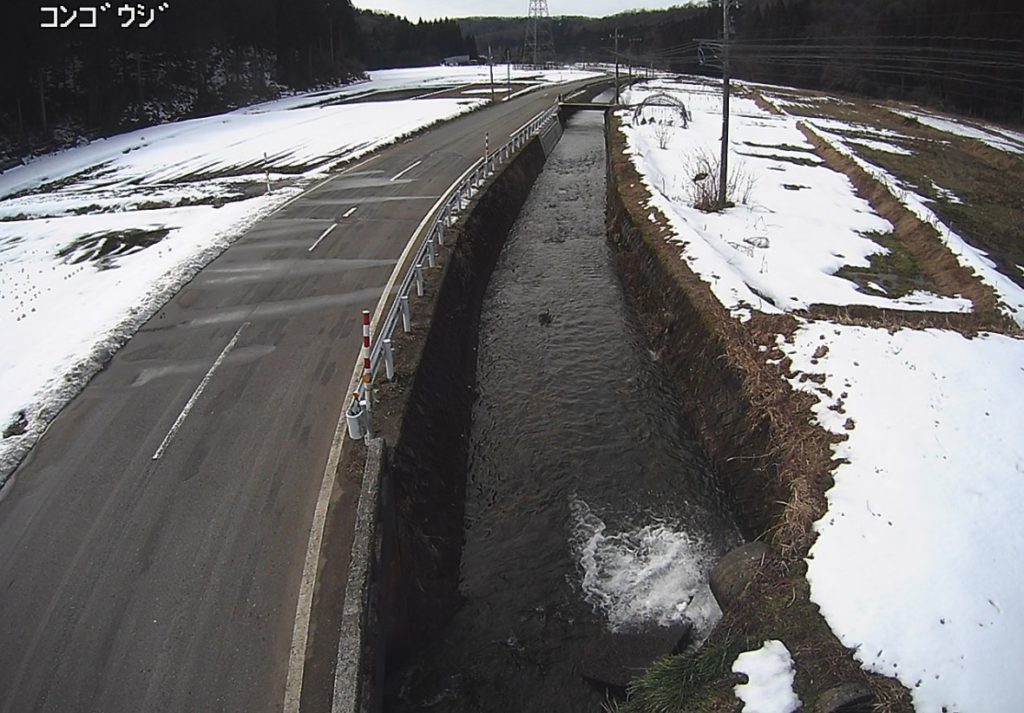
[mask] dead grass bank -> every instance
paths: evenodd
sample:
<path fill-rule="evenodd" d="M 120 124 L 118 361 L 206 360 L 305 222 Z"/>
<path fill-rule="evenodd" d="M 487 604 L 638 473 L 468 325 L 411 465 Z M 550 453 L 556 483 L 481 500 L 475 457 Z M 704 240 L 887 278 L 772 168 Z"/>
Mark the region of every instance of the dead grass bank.
<path fill-rule="evenodd" d="M 731 664 L 740 652 L 760 647 L 767 638 L 785 641 L 796 662 L 796 689 L 806 709 L 811 710 L 823 690 L 853 681 L 871 687 L 884 711 L 911 711 L 909 693 L 896 681 L 865 673 L 830 631 L 816 606 L 810 601 L 804 561 L 815 538 L 813 523 L 824 515 L 834 464 L 830 447 L 836 438 L 813 423 L 810 394 L 794 392 L 785 380 L 789 363 L 769 364 L 783 355 L 775 348 L 778 335 L 791 335 L 797 326 L 793 317 L 758 315 L 746 325 L 735 320 L 680 257 L 680 245 L 669 240 L 666 216 L 648 205 L 651 198 L 625 152 L 625 138 L 612 117 L 609 134 L 611 233 L 623 281 L 641 316 L 647 335 L 682 393 L 690 396 L 689 407 L 705 450 L 724 478 L 726 489 L 760 494 L 754 509 L 748 497 L 741 497 L 741 527 L 772 544 L 772 556 L 752 584 L 729 611 L 698 653 L 664 658 L 633 682 L 629 700 L 619 708 L 630 713 L 685 711 L 736 711 Z"/>

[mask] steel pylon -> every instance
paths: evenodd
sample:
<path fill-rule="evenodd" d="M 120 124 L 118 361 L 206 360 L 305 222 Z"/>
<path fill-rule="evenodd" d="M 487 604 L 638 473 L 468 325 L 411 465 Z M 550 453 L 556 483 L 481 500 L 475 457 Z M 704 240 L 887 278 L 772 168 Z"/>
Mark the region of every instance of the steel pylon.
<path fill-rule="evenodd" d="M 523 62 L 537 66 L 556 59 L 550 25 L 551 21 L 547 0 L 530 0 L 523 54 Z"/>

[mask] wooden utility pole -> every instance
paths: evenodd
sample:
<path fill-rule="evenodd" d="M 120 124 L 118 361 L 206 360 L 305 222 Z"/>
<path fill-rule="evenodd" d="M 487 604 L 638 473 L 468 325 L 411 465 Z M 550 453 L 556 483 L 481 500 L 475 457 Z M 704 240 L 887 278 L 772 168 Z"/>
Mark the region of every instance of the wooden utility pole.
<path fill-rule="evenodd" d="M 617 27 L 613 36 L 614 40 L 615 68 L 615 104 L 618 105 L 620 101 L 619 90 L 619 41 L 620 35 Z"/>
<path fill-rule="evenodd" d="M 724 210 L 727 204 L 729 131 L 730 72 L 729 57 L 729 11 L 732 0 L 722 0 L 723 18 L 723 99 L 721 149 L 719 185 L 719 209 Z"/>
<path fill-rule="evenodd" d="M 495 100 L 494 73 L 494 65 L 491 47 L 490 43 L 488 46 L 488 58 L 490 77 L 490 98 L 492 105 Z"/>

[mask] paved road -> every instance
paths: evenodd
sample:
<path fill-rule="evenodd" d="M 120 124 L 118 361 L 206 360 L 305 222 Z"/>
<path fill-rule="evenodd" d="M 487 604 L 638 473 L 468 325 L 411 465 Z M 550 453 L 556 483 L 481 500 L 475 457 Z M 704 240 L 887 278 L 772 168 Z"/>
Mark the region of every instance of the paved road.
<path fill-rule="evenodd" d="M 360 309 L 373 308 L 412 232 L 447 187 L 480 155 L 484 130 L 495 144 L 552 102 L 559 89 L 548 89 L 464 117 L 381 152 L 366 164 L 347 170 L 253 228 L 187 286 L 129 342 L 59 417 L 0 495 L 0 712 L 281 711 L 297 596 L 313 512 L 345 392 L 360 348 Z"/>

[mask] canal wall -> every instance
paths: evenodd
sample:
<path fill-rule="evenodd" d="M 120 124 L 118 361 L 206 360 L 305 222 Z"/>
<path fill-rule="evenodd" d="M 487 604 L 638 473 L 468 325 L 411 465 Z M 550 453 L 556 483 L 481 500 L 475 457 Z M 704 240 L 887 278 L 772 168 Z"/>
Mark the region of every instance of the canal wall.
<path fill-rule="evenodd" d="M 705 452 L 732 507 L 737 523 L 747 540 L 762 537 L 772 526 L 786 497 L 778 478 L 779 464 L 772 455 L 772 425 L 767 413 L 757 407 L 742 366 L 746 355 L 757 351 L 733 324 L 706 284 L 679 259 L 680 248 L 668 242 L 641 205 L 643 188 L 639 175 L 623 152 L 624 137 L 615 126 L 616 118 L 607 114 L 606 131 L 608 158 L 608 237 L 615 250 L 618 274 L 639 315 L 644 331 L 659 359 L 685 399 Z"/>
<path fill-rule="evenodd" d="M 438 249 L 438 268 L 425 271 L 424 295 L 410 297 L 413 329 L 407 334 L 397 329 L 392 339 L 395 358 L 396 379 L 375 384 L 373 457 L 365 471 L 336 671 L 332 713 L 380 711 L 389 661 L 401 661 L 411 645 L 439 632 L 459 605 L 458 570 L 463 538 L 463 516 L 468 433 L 472 410 L 478 324 L 483 295 L 506 238 L 562 129 L 557 121 L 541 136 L 535 137 L 500 172 L 491 177 Z"/>

